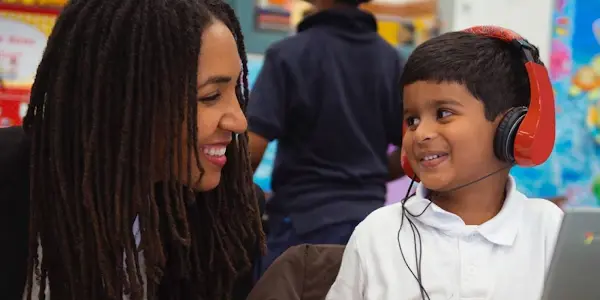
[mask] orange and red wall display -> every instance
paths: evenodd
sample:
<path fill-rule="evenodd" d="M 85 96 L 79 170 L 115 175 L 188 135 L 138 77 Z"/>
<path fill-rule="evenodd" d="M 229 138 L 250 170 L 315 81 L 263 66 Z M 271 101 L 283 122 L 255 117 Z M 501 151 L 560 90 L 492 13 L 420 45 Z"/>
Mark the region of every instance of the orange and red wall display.
<path fill-rule="evenodd" d="M 66 0 L 0 0 L 0 127 L 19 125 L 28 105 L 30 89 L 34 79 L 39 62 L 42 57 L 48 37 L 59 13 Z"/>

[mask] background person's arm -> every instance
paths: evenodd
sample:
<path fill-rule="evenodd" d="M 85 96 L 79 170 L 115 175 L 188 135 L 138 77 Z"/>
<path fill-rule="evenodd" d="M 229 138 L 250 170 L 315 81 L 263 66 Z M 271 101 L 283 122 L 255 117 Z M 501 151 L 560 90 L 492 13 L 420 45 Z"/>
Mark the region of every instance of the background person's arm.
<path fill-rule="evenodd" d="M 253 170 L 256 170 L 262 159 L 265 151 L 269 142 L 282 136 L 285 132 L 286 110 L 286 102 L 291 97 L 287 96 L 290 92 L 286 66 L 284 62 L 278 55 L 276 50 L 271 48 L 266 51 L 263 65 L 251 92 L 247 110 L 247 114 L 249 126 L 249 148 Z"/>
<path fill-rule="evenodd" d="M 256 133 L 249 131 L 249 149 L 251 157 L 250 158 L 253 171 L 256 171 L 259 165 L 262 160 L 264 153 L 268 145 L 269 141 L 265 138 Z"/>

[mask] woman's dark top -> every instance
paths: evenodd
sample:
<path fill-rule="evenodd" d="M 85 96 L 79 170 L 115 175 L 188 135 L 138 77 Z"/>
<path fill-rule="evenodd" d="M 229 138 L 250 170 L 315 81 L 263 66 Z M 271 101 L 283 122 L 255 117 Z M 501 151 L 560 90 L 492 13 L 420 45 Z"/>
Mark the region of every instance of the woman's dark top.
<path fill-rule="evenodd" d="M 21 127 L 0 128 L 0 300 L 21 300 L 25 285 L 27 270 L 28 244 L 29 192 L 29 143 Z M 246 274 L 242 274 L 235 284 L 233 292 L 233 300 L 242 300 L 246 298 L 253 286 L 253 272 L 250 271 Z M 259 201 L 262 211 L 264 207 L 264 194 L 258 187 Z M 254 249 L 257 245 L 249 245 Z M 258 248 L 255 254 L 259 256 Z"/>

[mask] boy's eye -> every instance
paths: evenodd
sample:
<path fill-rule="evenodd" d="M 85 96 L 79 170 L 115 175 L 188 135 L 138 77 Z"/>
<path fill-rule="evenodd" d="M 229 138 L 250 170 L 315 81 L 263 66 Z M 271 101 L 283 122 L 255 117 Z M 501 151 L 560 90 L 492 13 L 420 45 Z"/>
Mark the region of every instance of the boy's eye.
<path fill-rule="evenodd" d="M 447 110 L 441 109 L 437 111 L 437 117 L 438 119 L 442 119 L 448 117 L 452 115 L 452 112 L 451 112 Z"/>

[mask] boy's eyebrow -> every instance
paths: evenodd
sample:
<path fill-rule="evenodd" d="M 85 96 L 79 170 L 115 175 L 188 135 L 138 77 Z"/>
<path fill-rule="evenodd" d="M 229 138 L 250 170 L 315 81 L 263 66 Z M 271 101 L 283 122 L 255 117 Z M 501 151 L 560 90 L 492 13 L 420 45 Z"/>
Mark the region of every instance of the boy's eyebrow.
<path fill-rule="evenodd" d="M 454 106 L 463 106 L 463 104 L 456 100 L 450 99 L 433 99 L 430 104 L 433 106 L 447 105 Z"/>
<path fill-rule="evenodd" d="M 432 100 L 427 100 L 427 105 L 431 107 L 436 107 L 444 105 L 450 106 L 463 107 L 464 105 L 460 102 L 456 100 L 450 99 L 430 99 Z M 407 108 L 405 105 L 403 112 L 404 114 L 408 114 L 410 112 L 410 108 Z"/>

